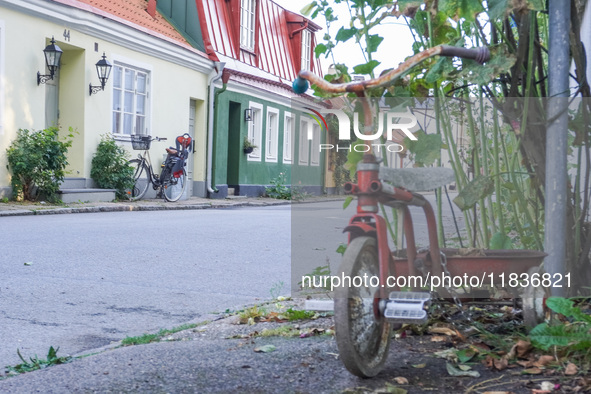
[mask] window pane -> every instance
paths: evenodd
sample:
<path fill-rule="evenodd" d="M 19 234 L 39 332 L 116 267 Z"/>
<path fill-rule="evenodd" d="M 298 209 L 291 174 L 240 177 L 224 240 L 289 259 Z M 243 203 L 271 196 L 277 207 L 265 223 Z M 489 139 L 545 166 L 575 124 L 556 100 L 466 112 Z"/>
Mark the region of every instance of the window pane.
<path fill-rule="evenodd" d="M 114 89 L 113 92 L 113 109 L 119 111 L 121 110 L 121 90 L 117 89 Z"/>
<path fill-rule="evenodd" d="M 136 114 L 139 114 L 144 115 L 145 113 L 145 96 L 141 95 L 138 95 L 137 98 L 136 110 Z"/>
<path fill-rule="evenodd" d="M 126 114 L 124 115 L 123 132 L 125 134 L 131 134 L 132 129 L 133 117 L 131 114 Z"/>
<path fill-rule="evenodd" d="M 142 93 L 142 94 L 146 92 L 146 75 L 142 73 L 138 73 L 137 80 L 137 93 Z"/>
<path fill-rule="evenodd" d="M 134 94 L 131 92 L 127 91 L 125 92 L 124 101 L 124 112 L 132 112 L 133 110 L 133 100 Z"/>
<path fill-rule="evenodd" d="M 121 121 L 121 113 L 117 112 L 114 112 L 113 115 L 113 119 L 112 132 L 115 133 L 120 133 Z"/>
<path fill-rule="evenodd" d="M 125 73 L 125 89 L 133 91 L 134 90 L 135 75 L 135 71 L 126 68 Z"/>
<path fill-rule="evenodd" d="M 113 76 L 113 87 L 117 88 L 121 88 L 122 87 L 121 83 L 122 75 L 122 69 L 120 66 L 116 66 L 114 67 Z"/>
<path fill-rule="evenodd" d="M 144 134 L 144 119 L 146 119 L 142 116 L 136 116 L 136 126 L 135 133 L 138 134 Z"/>

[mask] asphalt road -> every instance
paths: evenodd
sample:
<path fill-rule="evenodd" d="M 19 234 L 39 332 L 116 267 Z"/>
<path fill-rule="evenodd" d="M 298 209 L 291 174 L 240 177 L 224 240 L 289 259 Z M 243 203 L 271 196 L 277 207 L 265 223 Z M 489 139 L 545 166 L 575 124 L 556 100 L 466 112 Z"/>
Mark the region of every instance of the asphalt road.
<path fill-rule="evenodd" d="M 203 319 L 212 313 L 239 309 L 245 305 L 270 299 L 272 288 L 279 289 L 284 296 L 297 288 L 300 277 L 327 263 L 335 273 L 341 258 L 335 249 L 348 238 L 342 232 L 355 210 L 355 202 L 344 211 L 342 200 L 328 202 L 257 208 L 135 212 L 113 212 L 0 218 L 0 232 L 3 246 L 0 261 L 0 366 L 19 364 L 17 349 L 25 356 L 46 356 L 49 346 L 60 347 L 58 355 L 77 354 L 101 347 L 124 338 Z M 426 224 L 415 214 L 415 229 L 419 244 L 426 244 Z"/>
<path fill-rule="evenodd" d="M 283 281 L 282 294 L 289 293 L 290 263 L 290 206 L 260 208 L 182 211 L 123 212 L 14 217 L 0 218 L 3 249 L 0 258 L 0 366 L 19 364 L 17 349 L 25 356 L 39 355 L 45 357 L 50 346 L 61 347 L 58 355 L 75 354 L 106 345 L 125 338 L 176 326 L 199 318 L 206 314 L 237 308 L 270 297 L 270 288 Z"/>

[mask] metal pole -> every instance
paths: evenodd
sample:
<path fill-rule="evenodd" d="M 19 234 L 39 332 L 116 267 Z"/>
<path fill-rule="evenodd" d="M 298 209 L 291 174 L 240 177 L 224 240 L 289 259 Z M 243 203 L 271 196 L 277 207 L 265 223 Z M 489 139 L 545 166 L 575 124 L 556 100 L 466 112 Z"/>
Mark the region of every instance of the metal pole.
<path fill-rule="evenodd" d="M 566 208 L 567 166 L 567 126 L 568 122 L 567 111 L 569 91 L 569 58 L 570 0 L 550 0 L 549 5 L 549 93 L 550 97 L 547 104 L 548 118 L 550 122 L 547 127 L 546 142 L 545 217 L 545 250 L 548 255 L 545 260 L 544 267 L 546 272 L 552 274 L 558 273 L 565 274 L 566 262 Z M 565 296 L 567 291 L 565 287 L 551 289 L 553 296 Z"/>

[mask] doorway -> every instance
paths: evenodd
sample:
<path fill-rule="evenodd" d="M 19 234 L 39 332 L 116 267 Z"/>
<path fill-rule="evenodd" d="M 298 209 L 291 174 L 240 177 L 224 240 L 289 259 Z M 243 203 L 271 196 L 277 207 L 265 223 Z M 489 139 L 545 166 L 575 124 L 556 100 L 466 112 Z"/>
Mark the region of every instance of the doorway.
<path fill-rule="evenodd" d="M 228 140 L 227 144 L 228 148 L 227 165 L 227 183 L 229 187 L 236 187 L 239 183 L 239 163 L 241 155 L 242 141 L 240 137 L 241 133 L 241 105 L 240 103 L 229 101 L 228 128 Z"/>

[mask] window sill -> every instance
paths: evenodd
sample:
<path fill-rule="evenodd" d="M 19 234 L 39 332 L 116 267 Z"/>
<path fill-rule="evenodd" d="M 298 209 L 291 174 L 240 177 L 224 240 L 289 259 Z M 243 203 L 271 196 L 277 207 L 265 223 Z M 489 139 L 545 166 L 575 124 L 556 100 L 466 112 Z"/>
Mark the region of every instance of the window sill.
<path fill-rule="evenodd" d="M 240 50 L 249 54 L 256 57 L 257 55 L 254 51 L 254 49 L 244 48 L 246 47 L 240 47 Z"/>
<path fill-rule="evenodd" d="M 131 135 L 125 134 L 118 134 L 112 133 L 112 136 L 115 141 L 127 142 L 131 142 Z"/>

